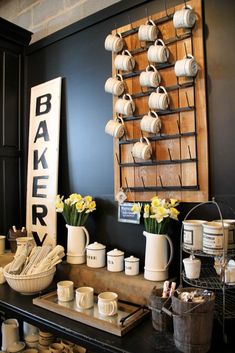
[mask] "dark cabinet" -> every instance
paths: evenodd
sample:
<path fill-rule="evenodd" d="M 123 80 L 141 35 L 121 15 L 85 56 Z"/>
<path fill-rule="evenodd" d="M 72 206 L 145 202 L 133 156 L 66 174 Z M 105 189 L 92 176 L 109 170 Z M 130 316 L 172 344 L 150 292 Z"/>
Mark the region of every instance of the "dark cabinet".
<path fill-rule="evenodd" d="M 5 234 L 10 226 L 14 224 L 19 226 L 25 222 L 23 218 L 25 186 L 23 175 L 25 160 L 24 156 L 23 129 L 23 113 L 24 73 L 24 54 L 26 46 L 28 46 L 31 36 L 31 32 L 21 28 L 1 18 L 0 19 L 0 233 Z"/>

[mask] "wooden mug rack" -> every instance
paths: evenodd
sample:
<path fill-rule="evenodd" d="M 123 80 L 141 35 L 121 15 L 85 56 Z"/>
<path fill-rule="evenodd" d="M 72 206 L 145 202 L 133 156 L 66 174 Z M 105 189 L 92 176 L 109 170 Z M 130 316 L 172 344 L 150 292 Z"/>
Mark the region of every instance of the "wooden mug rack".
<path fill-rule="evenodd" d="M 136 108 L 132 116 L 122 116 L 127 131 L 121 140 L 114 139 L 114 168 L 115 194 L 122 188 L 127 194 L 127 201 L 149 201 L 156 193 L 163 198 L 167 197 L 176 198 L 185 202 L 200 202 L 208 200 L 208 144 L 206 106 L 205 78 L 201 0 L 192 0 L 187 2 L 194 10 L 196 14 L 196 23 L 192 29 L 175 29 L 173 25 L 173 15 L 176 10 L 182 9 L 185 3 L 158 13 L 151 15 L 151 19 L 158 26 L 159 32 L 158 38 L 162 39 L 169 50 L 170 54 L 168 62 L 154 65 L 161 75 L 161 85 L 165 87 L 170 99 L 170 105 L 168 110 L 156 111 L 161 119 L 162 127 L 160 133 L 156 134 L 147 133 L 140 130 L 140 119 L 149 112 L 148 97 L 156 89 L 141 87 L 139 83 L 139 75 L 149 64 L 147 57 L 147 51 L 152 42 L 140 42 L 138 38 L 138 30 L 140 25 L 145 23 L 147 19 L 142 19 L 114 30 L 112 34 L 121 33 L 125 43 L 125 48 L 134 56 L 136 64 L 134 70 L 130 72 L 117 71 L 114 65 L 115 53 L 112 54 L 112 75 L 121 74 L 125 85 L 125 93 L 130 94 L 135 103 Z M 199 69 L 196 77 L 176 77 L 174 70 L 175 61 L 181 59 L 188 54 L 192 54 L 197 62 Z M 152 159 L 146 161 L 134 158 L 131 152 L 133 144 L 144 136 L 148 137 L 153 150 Z M 113 107 L 118 97 L 113 96 Z M 116 118 L 115 109 L 112 118 Z"/>

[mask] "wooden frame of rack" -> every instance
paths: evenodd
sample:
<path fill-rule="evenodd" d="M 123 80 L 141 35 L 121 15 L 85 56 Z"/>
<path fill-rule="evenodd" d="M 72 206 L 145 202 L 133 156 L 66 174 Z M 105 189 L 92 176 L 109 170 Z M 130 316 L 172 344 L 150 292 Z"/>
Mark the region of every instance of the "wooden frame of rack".
<path fill-rule="evenodd" d="M 185 4 L 151 15 L 151 18 L 159 28 L 160 37 L 169 48 L 170 54 L 168 63 L 155 65 L 161 76 L 161 85 L 165 87 L 170 97 L 170 106 L 168 111 L 157 111 L 162 123 L 162 128 L 159 134 L 142 133 L 150 140 L 153 151 L 152 159 L 147 161 L 133 158 L 131 151 L 133 144 L 141 138 L 141 132 L 139 125 L 140 119 L 149 112 L 148 98 L 153 89 L 148 89 L 139 85 L 139 74 L 148 66 L 147 49 L 153 42 L 140 42 L 138 38 L 138 28 L 148 20 L 145 18 L 117 29 L 111 33 L 121 33 L 125 41 L 126 47 L 135 58 L 136 64 L 133 72 L 127 72 L 117 71 L 114 65 L 115 53 L 112 54 L 112 74 L 121 73 L 126 87 L 125 92 L 131 94 L 137 108 L 132 116 L 123 116 L 127 134 L 120 140 L 114 139 L 114 173 L 115 195 L 121 188 L 126 192 L 128 201 L 149 201 L 156 193 L 161 197 L 171 197 L 187 202 L 199 202 L 208 200 L 208 147 L 206 103 L 203 37 L 201 0 L 192 0 L 187 2 L 194 10 L 196 14 L 196 23 L 192 29 L 175 29 L 173 25 L 173 17 L 174 11 L 181 9 Z M 188 54 L 193 54 L 199 68 L 196 78 L 176 77 L 174 70 L 175 61 L 181 59 Z M 113 97 L 113 108 L 116 101 L 117 97 Z M 113 118 L 117 117 L 113 109 Z"/>

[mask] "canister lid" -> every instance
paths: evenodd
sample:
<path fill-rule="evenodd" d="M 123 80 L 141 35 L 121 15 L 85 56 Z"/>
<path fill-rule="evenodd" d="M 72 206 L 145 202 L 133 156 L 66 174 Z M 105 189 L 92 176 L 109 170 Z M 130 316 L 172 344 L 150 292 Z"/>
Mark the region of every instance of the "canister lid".
<path fill-rule="evenodd" d="M 92 250 L 102 250 L 106 248 L 106 246 L 100 243 L 96 242 L 93 243 L 88 245 L 87 248 L 87 249 Z"/>
<path fill-rule="evenodd" d="M 140 259 L 131 255 L 130 257 L 124 259 L 124 261 L 129 262 L 138 262 L 139 260 Z"/>
<path fill-rule="evenodd" d="M 196 259 L 194 255 L 190 255 L 190 257 L 186 258 L 183 259 L 183 262 L 186 263 L 196 263 L 201 262 L 200 259 L 197 258 Z"/>
<path fill-rule="evenodd" d="M 110 251 L 107 253 L 107 255 L 112 256 L 123 256 L 124 254 L 124 252 L 120 250 L 116 249 L 114 249 Z"/>

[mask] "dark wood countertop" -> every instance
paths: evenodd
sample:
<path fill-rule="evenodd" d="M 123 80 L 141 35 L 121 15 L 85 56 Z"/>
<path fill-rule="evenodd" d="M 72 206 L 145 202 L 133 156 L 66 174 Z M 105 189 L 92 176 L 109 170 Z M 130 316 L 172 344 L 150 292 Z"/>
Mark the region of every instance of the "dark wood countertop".
<path fill-rule="evenodd" d="M 3 317 L 14 317 L 28 322 L 35 325 L 44 330 L 50 331 L 54 333 L 59 337 L 70 340 L 87 348 L 97 353 L 101 352 L 124 353 L 174 353 L 179 352 L 174 345 L 173 335 L 164 333 L 160 333 L 154 330 L 152 326 L 151 317 L 147 318 L 132 330 L 122 337 L 116 336 L 75 321 L 37 306 L 32 303 L 32 299 L 38 296 L 27 296 L 19 294 L 13 290 L 6 283 L 0 286 L 0 312 Z M 234 351 L 234 347 L 229 345 L 224 345 L 221 340 L 221 326 L 219 330 L 215 330 L 213 337 L 211 352 L 229 353 Z M 55 288 L 54 286 L 51 290 Z"/>

